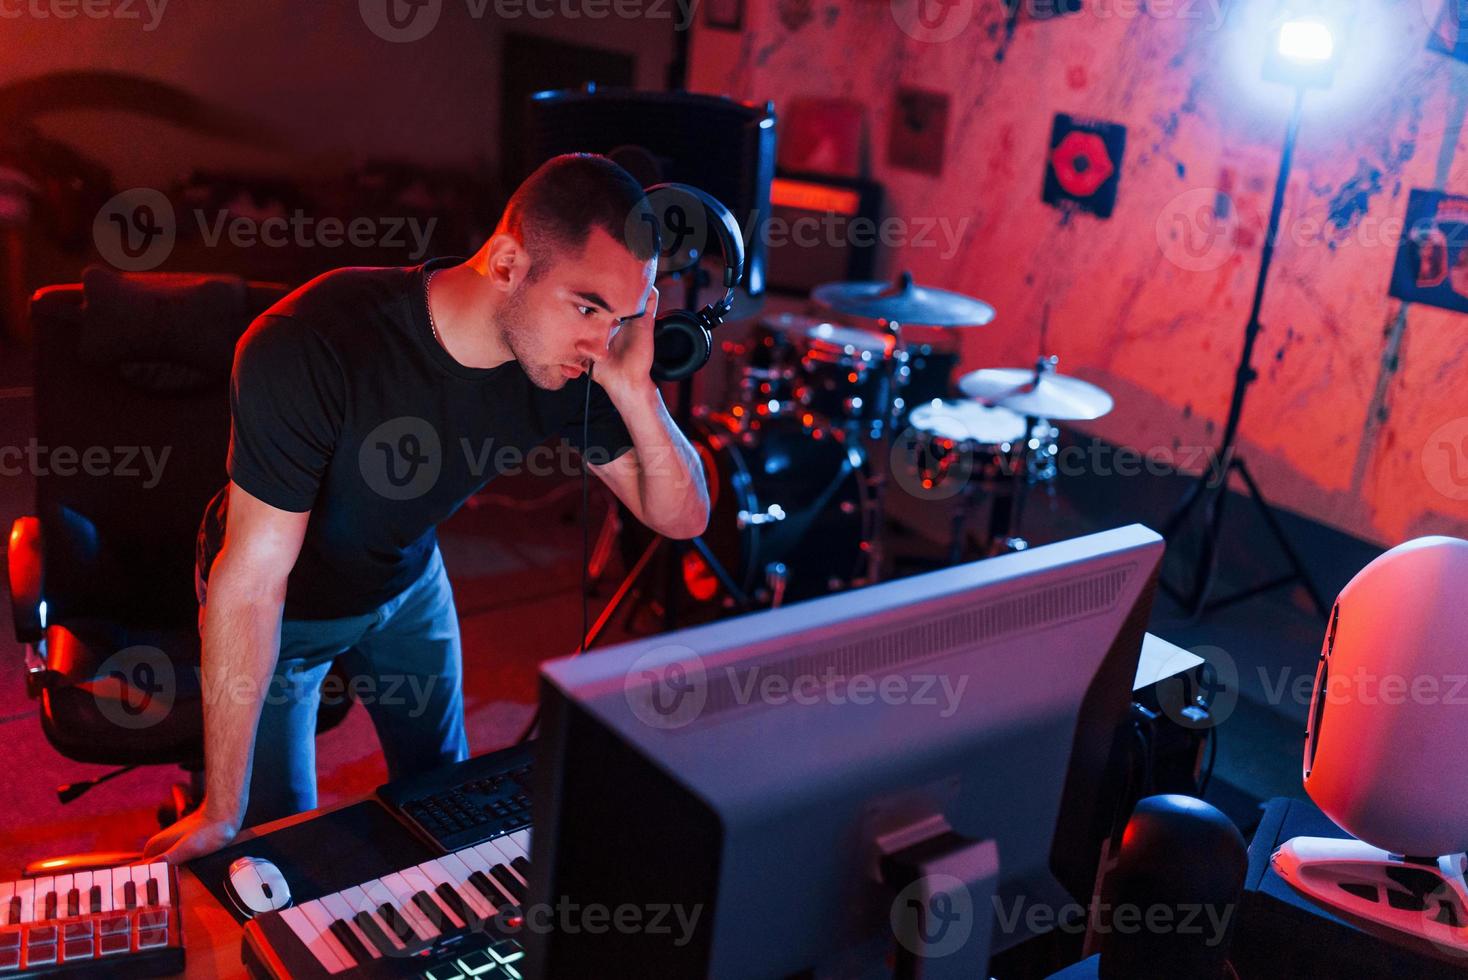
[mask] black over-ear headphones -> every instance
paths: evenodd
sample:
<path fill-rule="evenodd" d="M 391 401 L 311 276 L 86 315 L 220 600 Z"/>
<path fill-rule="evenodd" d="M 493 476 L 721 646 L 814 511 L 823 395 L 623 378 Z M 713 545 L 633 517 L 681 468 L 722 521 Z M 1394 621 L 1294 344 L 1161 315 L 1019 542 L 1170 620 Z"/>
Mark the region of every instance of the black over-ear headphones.
<path fill-rule="evenodd" d="M 723 283 L 726 292 L 722 299 L 699 310 L 674 310 L 658 316 L 654 325 L 654 361 L 651 374 L 657 381 L 676 381 L 689 377 L 707 363 L 712 353 L 712 330 L 720 325 L 733 307 L 736 286 L 743 274 L 744 262 L 743 238 L 737 220 L 722 203 L 701 189 L 683 183 L 660 183 L 644 189 L 656 206 L 658 197 L 673 198 L 665 203 L 664 214 L 649 218 L 658 224 L 664 247 L 670 230 L 675 230 L 681 236 L 674 253 L 688 251 L 688 261 L 673 272 L 695 265 L 701 257 L 698 248 L 684 249 L 681 237 L 699 225 L 695 220 L 689 228 L 690 216 L 680 212 L 676 219 L 682 224 L 677 229 L 669 229 L 675 211 L 681 209 L 676 197 L 686 195 L 702 207 L 707 222 L 718 239 L 724 264 Z"/>

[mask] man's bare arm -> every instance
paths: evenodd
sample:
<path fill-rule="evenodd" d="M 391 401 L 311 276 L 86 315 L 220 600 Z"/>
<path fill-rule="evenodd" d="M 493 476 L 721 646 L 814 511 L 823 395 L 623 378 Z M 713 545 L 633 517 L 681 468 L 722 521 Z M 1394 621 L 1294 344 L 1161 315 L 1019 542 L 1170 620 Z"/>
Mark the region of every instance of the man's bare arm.
<path fill-rule="evenodd" d="M 310 513 L 285 512 L 262 502 L 230 483 L 226 537 L 208 577 L 208 592 L 202 616 L 202 650 L 206 794 L 202 805 L 193 814 L 154 836 L 145 847 L 145 855 L 180 863 L 211 852 L 226 844 L 239 831 L 247 805 L 256 731 L 263 701 L 279 655 L 281 621 L 288 577 L 301 548 Z"/>

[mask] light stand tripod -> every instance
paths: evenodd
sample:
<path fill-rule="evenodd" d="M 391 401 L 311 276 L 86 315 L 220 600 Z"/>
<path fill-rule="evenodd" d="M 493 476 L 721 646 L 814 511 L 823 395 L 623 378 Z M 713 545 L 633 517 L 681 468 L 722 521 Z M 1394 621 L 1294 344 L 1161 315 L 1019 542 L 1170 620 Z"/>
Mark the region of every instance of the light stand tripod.
<path fill-rule="evenodd" d="M 1286 190 L 1302 116 L 1305 88 L 1302 84 L 1296 88 L 1262 252 L 1260 268 L 1222 440 L 1212 465 L 1189 487 L 1163 528 L 1163 536 L 1171 543 L 1194 508 L 1202 504 L 1204 515 L 1203 537 L 1189 593 L 1161 579 L 1162 587 L 1196 619 L 1208 612 L 1294 582 L 1302 584 L 1321 618 L 1327 617 L 1329 608 L 1247 467 L 1237 453 L 1236 440 L 1248 387 L 1259 377 L 1252 365 L 1253 351 L 1262 326 L 1259 319 L 1279 229 Z M 1230 476 L 1236 472 L 1243 481 L 1259 513 L 1292 568 L 1290 572 L 1224 598 L 1209 601 L 1217 567 L 1217 552 Z"/>

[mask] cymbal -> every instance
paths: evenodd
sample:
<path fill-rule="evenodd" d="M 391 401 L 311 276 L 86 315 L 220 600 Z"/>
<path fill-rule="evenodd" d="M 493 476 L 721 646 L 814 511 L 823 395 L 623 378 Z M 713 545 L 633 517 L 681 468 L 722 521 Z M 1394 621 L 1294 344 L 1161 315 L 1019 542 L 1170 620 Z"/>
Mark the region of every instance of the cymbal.
<path fill-rule="evenodd" d="M 1035 368 L 989 368 L 973 372 L 959 379 L 959 387 L 963 394 L 984 404 L 1001 406 L 1023 415 L 1055 421 L 1080 421 L 1097 419 L 1109 413 L 1114 407 L 1113 397 L 1098 386 L 1074 377 L 1058 374 L 1048 370 L 1042 372 L 1037 382 Z"/>
<path fill-rule="evenodd" d="M 989 304 L 963 294 L 915 284 L 910 272 L 903 272 L 893 281 L 859 281 L 826 283 L 815 288 L 811 297 L 816 303 L 838 313 L 866 319 L 895 321 L 903 326 L 959 327 L 984 326 L 993 320 L 996 311 Z"/>

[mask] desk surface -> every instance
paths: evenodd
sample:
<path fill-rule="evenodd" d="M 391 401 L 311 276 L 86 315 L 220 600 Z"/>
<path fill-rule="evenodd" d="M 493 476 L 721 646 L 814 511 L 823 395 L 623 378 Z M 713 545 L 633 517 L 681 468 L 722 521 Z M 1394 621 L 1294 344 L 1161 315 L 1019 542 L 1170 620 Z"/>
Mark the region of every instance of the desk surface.
<path fill-rule="evenodd" d="M 186 947 L 186 967 L 182 976 L 190 978 L 218 978 L 230 980 L 249 976 L 241 960 L 242 929 L 232 915 L 189 867 L 182 867 L 179 875 Z M 1134 688 L 1139 689 L 1169 676 L 1189 670 L 1202 663 L 1202 658 L 1148 633 L 1144 640 Z M 242 833 L 228 848 L 232 851 L 259 838 L 361 803 L 364 798 L 355 798 L 252 828 Z M 359 877 L 369 879 L 370 873 Z"/>

